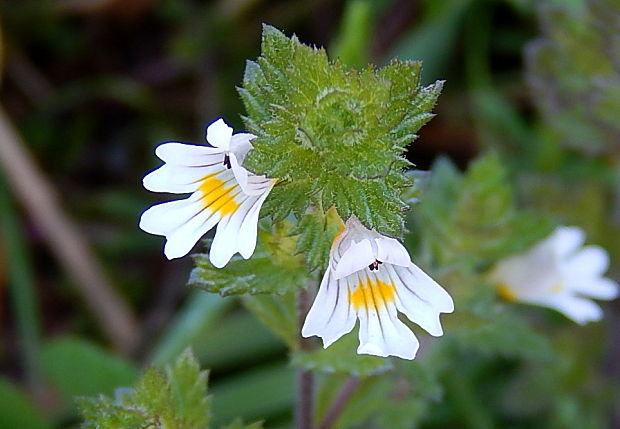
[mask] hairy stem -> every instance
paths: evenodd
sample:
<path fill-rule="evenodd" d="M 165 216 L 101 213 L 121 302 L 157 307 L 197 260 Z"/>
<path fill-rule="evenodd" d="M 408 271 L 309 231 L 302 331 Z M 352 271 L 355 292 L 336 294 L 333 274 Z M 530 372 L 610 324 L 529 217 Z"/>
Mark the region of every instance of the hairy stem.
<path fill-rule="evenodd" d="M 334 424 L 342 413 L 349 400 L 361 383 L 361 378 L 354 376 L 352 376 L 347 379 L 338 395 L 327 412 L 324 418 L 318 427 L 318 429 L 328 429 L 332 428 Z"/>
<path fill-rule="evenodd" d="M 297 375 L 297 398 L 296 411 L 297 429 L 313 429 L 314 396 L 314 376 L 313 372 L 309 370 L 299 369 Z M 317 280 L 313 277 L 307 289 L 300 290 L 297 297 L 297 309 L 298 323 L 299 327 L 298 332 L 300 332 L 309 309 L 313 298 Z M 304 338 L 299 334 L 299 349 L 307 351 L 312 350 L 313 346 L 312 342 Z"/>

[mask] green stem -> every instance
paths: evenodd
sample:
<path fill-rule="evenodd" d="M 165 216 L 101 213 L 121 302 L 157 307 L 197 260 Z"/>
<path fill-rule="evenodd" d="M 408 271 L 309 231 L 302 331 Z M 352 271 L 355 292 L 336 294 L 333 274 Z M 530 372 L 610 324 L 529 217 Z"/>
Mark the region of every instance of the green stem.
<path fill-rule="evenodd" d="M 16 210 L 11 201 L 8 192 L 2 191 L 0 195 L 0 231 L 7 254 L 5 260 L 8 266 L 11 299 L 12 303 L 25 372 L 28 385 L 33 389 L 37 389 L 40 385 L 40 321 L 38 312 L 33 269 L 30 258 Z M 0 188 L 7 189 L 4 178 L 0 176 Z"/>

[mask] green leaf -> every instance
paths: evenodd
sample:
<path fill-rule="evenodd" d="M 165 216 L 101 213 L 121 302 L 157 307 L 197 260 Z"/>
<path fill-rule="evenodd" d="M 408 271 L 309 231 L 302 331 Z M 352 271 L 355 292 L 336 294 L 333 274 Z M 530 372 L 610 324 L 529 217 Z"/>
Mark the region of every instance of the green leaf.
<path fill-rule="evenodd" d="M 238 416 L 248 420 L 267 418 L 271 416 L 279 416 L 290 411 L 293 405 L 295 393 L 294 387 L 295 373 L 285 362 L 252 368 L 234 375 L 219 383 L 213 387 L 213 405 L 215 425 L 230 421 Z"/>
<path fill-rule="evenodd" d="M 78 397 L 78 405 L 84 421 L 83 428 L 110 429 L 121 427 L 125 429 L 137 429 L 152 426 L 173 429 L 207 429 L 210 419 L 210 401 L 207 395 L 207 372 L 200 371 L 198 363 L 189 350 L 186 350 L 172 366 L 168 367 L 165 373 L 154 367 L 149 368 L 134 389 L 117 389 L 114 399 L 101 394 L 95 398 Z"/>
<path fill-rule="evenodd" d="M 195 257 L 196 266 L 190 274 L 189 285 L 225 296 L 236 294 L 263 294 L 268 293 L 283 294 L 296 291 L 304 284 L 308 275 L 299 256 L 294 256 L 295 239 L 289 236 L 290 224 L 275 226 L 272 232 L 260 231 L 257 249 L 251 259 L 245 261 L 239 257 L 235 258 L 222 269 L 216 268 L 211 264 L 207 254 L 200 254 Z"/>
<path fill-rule="evenodd" d="M 235 419 L 234 421 L 227 425 L 222 427 L 222 429 L 261 429 L 264 427 L 263 426 L 262 422 L 256 422 L 249 424 L 244 424 L 242 419 Z"/>
<path fill-rule="evenodd" d="M 344 228 L 344 223 L 334 208 L 332 208 L 325 213 L 315 209 L 312 213 L 303 215 L 298 225 L 290 234 L 298 234 L 296 249 L 296 253 L 304 253 L 306 257 L 306 263 L 310 271 L 326 267 L 332 243 L 337 234 Z"/>
<path fill-rule="evenodd" d="M 177 358 L 185 348 L 195 345 L 202 333 L 212 331 L 215 325 L 221 322 L 223 313 L 235 302 L 232 298 L 224 299 L 220 296 L 204 293 L 200 291 L 196 291 L 188 297 L 185 305 L 177 314 L 173 322 L 169 324 L 153 351 L 151 361 L 155 365 L 164 365 Z"/>
<path fill-rule="evenodd" d="M 76 339 L 58 339 L 51 341 L 44 345 L 41 356 L 43 373 L 58 390 L 67 398 L 78 395 L 111 394 L 116 388 L 129 386 L 138 379 L 138 370 L 128 363 L 120 358 L 112 355 L 92 343 Z"/>
<path fill-rule="evenodd" d="M 357 335 L 353 333 L 349 333 L 331 345 L 327 349 L 319 348 L 311 352 L 300 350 L 295 350 L 292 355 L 292 365 L 310 370 L 314 370 L 329 373 L 334 373 L 349 374 L 359 376 L 365 376 L 383 373 L 392 369 L 393 365 L 391 359 L 361 354 L 357 354 L 356 350 L 358 343 Z"/>
<path fill-rule="evenodd" d="M 345 68 L 340 61 L 329 61 L 324 50 L 302 45 L 295 37 L 289 38 L 273 27 L 264 26 L 261 55 L 256 62 L 248 62 L 240 95 L 247 109 L 246 127 L 258 137 L 253 140 L 253 149 L 244 163 L 246 167 L 257 173 L 280 179 L 282 184 L 275 187 L 263 208 L 263 213 L 281 220 L 292 212 L 299 221 L 297 229 L 302 238 L 302 249 L 309 246 L 310 240 L 303 241 L 303 237 L 316 236 L 318 220 L 306 217 L 312 207 L 329 208 L 334 206 L 344 219 L 354 214 L 368 227 L 393 236 L 402 236 L 404 229 L 404 211 L 408 207 L 399 196 L 410 184 L 404 170 L 409 164 L 403 156 L 407 145 L 415 139 L 419 128 L 433 117 L 431 111 L 443 86 L 441 81 L 424 88 L 419 85 L 420 63 L 395 61 L 380 71 L 370 67 L 359 71 Z M 308 262 L 311 267 L 319 266 L 324 257 L 315 252 Z M 322 247 L 328 241 L 321 238 L 315 246 Z"/>
<path fill-rule="evenodd" d="M 53 426 L 44 420 L 41 414 L 23 392 L 21 392 L 18 388 L 8 381 L 4 379 L 0 379 L 0 414 L 2 421 L 1 426 L 7 428 L 49 429 Z"/>
<path fill-rule="evenodd" d="M 242 298 L 242 302 L 252 313 L 257 318 L 273 332 L 292 349 L 297 348 L 299 332 L 298 331 L 294 292 L 280 296 L 260 295 L 247 295 Z"/>
<path fill-rule="evenodd" d="M 347 65 L 358 67 L 363 67 L 367 62 L 373 29 L 373 17 L 375 13 L 372 2 L 368 0 L 355 0 L 347 2 L 343 17 L 339 34 L 334 42 L 334 49 L 335 57 L 339 58 Z"/>
<path fill-rule="evenodd" d="M 422 202 L 417 206 L 416 215 L 420 225 L 420 230 L 428 243 L 444 264 L 456 263 L 483 266 L 494 262 L 503 257 L 524 250 L 550 233 L 552 226 L 549 219 L 517 208 L 514 199 L 514 192 L 509 183 L 507 174 L 499 157 L 493 152 L 479 158 L 472 163 L 466 175 L 462 175 L 446 160 L 440 160 L 434 167 L 428 188 L 422 196 Z"/>
<path fill-rule="evenodd" d="M 207 381 L 208 373 L 200 370 L 199 364 L 188 348 L 177 360 L 173 366 L 167 369 L 167 375 L 172 391 L 174 405 L 177 411 L 177 418 L 181 418 L 187 427 L 207 427 L 210 420 L 210 402 L 207 396 Z"/>

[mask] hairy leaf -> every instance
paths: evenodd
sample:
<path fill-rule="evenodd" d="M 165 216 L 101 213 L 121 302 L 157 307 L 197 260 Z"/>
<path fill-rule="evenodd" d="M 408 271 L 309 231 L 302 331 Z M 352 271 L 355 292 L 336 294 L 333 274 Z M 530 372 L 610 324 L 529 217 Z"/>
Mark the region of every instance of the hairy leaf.
<path fill-rule="evenodd" d="M 401 199 L 401 192 L 411 184 L 403 169 L 409 165 L 403 155 L 407 145 L 417 137 L 417 132 L 433 115 L 431 111 L 442 88 L 442 81 L 425 87 L 420 86 L 421 63 L 394 61 L 379 71 L 371 67 L 360 70 L 349 69 L 338 60 L 330 62 L 324 50 L 301 44 L 294 35 L 290 39 L 272 26 L 263 27 L 262 52 L 256 62 L 248 62 L 240 94 L 248 113 L 244 118 L 248 129 L 258 136 L 253 141 L 253 148 L 244 165 L 256 173 L 280 179 L 280 185 L 275 187 L 264 207 L 264 213 L 281 220 L 292 212 L 300 221 L 298 228 L 301 235 L 312 235 L 317 221 L 304 216 L 310 207 L 335 207 L 344 219 L 354 214 L 368 227 L 393 236 L 402 236 L 404 229 L 404 211 L 408 207 Z M 325 260 L 318 256 L 309 259 L 310 266 L 315 267 Z"/>
<path fill-rule="evenodd" d="M 117 389 L 113 399 L 104 395 L 94 398 L 80 397 L 77 401 L 84 421 L 82 428 L 110 429 L 118 428 L 137 429 L 147 427 L 177 429 L 207 429 L 210 421 L 210 402 L 207 396 L 207 372 L 200 370 L 198 363 L 189 350 L 186 350 L 165 373 L 154 367 L 149 368 L 134 388 Z"/>
<path fill-rule="evenodd" d="M 303 262 L 299 256 L 293 255 L 296 243 L 295 238 L 289 236 L 290 232 L 290 224 L 286 223 L 284 227 L 278 225 L 270 232 L 260 230 L 257 249 L 251 259 L 247 260 L 236 257 L 221 270 L 210 264 L 207 254 L 200 254 L 195 257 L 196 266 L 191 273 L 188 285 L 217 293 L 223 296 L 248 293 L 253 294 L 269 293 L 282 294 L 297 290 L 307 278 L 307 273 L 303 266 Z"/>

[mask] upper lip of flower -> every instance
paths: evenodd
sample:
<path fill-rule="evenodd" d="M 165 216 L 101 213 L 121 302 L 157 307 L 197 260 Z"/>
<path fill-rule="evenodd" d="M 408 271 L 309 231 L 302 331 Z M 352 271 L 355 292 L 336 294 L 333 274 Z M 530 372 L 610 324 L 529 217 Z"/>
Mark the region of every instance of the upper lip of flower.
<path fill-rule="evenodd" d="M 219 223 L 210 254 L 210 259 L 215 266 L 222 267 L 228 262 L 234 253 L 239 252 L 246 260 L 254 251 L 259 210 L 276 180 L 250 173 L 240 164 L 251 148 L 250 140 L 255 136 L 246 133 L 232 134 L 232 129 L 220 118 L 207 128 L 207 140 L 212 146 L 202 146 L 171 142 L 158 146 L 155 153 L 165 163 L 146 176 L 143 181 L 145 188 L 152 191 L 176 193 L 192 193 L 188 198 L 154 205 L 141 215 L 140 227 L 147 232 L 166 236 L 167 240 L 164 252 L 169 259 L 185 256 L 202 235 Z"/>
<path fill-rule="evenodd" d="M 407 251 L 397 240 L 366 229 L 356 217 L 352 216 L 347 222 L 347 228 L 344 233 L 337 237 L 331 251 L 331 266 L 336 279 L 340 279 L 365 268 L 377 261 L 381 263 L 388 263 L 405 267 L 412 264 L 411 260 Z"/>

